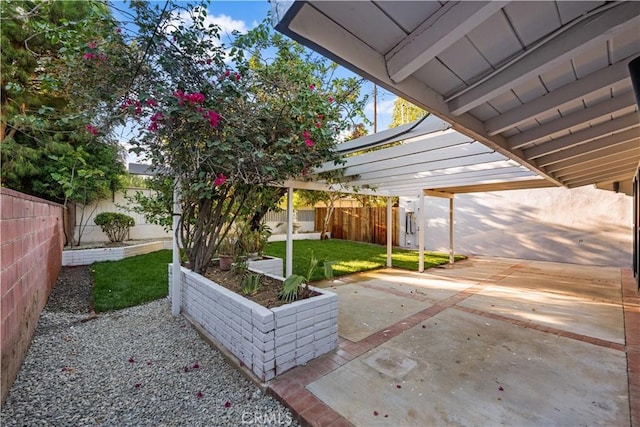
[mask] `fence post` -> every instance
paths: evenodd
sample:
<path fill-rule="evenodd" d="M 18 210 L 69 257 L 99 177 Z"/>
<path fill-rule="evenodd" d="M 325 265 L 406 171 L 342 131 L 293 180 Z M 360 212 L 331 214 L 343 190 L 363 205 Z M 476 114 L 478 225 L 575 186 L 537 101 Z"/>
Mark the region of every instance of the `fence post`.
<path fill-rule="evenodd" d="M 179 177 L 175 177 L 175 181 L 173 195 L 173 210 L 172 215 L 173 223 L 172 260 L 172 315 L 177 317 L 180 313 L 181 307 L 181 287 L 182 281 L 178 238 L 178 232 L 181 213 L 181 193 Z"/>

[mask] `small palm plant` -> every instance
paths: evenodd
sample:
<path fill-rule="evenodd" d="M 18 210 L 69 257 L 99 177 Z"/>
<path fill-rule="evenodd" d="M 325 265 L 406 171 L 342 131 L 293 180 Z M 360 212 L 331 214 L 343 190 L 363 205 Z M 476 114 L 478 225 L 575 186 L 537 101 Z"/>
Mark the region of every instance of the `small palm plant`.
<path fill-rule="evenodd" d="M 293 274 L 285 279 L 282 290 L 278 294 L 278 298 L 286 302 L 290 302 L 307 297 L 311 294 L 311 290 L 309 288 L 309 283 L 313 274 L 320 264 L 324 271 L 324 275 L 325 279 L 333 279 L 333 269 L 332 267 L 335 262 L 316 258 L 314 253 L 312 250 L 305 277 L 304 276 Z"/>
<path fill-rule="evenodd" d="M 242 279 L 242 291 L 244 295 L 252 296 L 256 294 L 259 290 L 261 285 L 261 281 L 262 275 L 258 273 L 250 272 L 246 272 Z"/>

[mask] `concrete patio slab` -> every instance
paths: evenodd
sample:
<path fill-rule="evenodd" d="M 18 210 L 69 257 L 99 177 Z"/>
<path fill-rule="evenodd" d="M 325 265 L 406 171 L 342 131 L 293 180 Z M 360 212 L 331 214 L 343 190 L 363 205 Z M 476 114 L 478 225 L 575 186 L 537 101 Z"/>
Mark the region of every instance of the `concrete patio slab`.
<path fill-rule="evenodd" d="M 413 328 L 307 386 L 311 392 L 356 426 L 392 425 L 413 426 L 466 425 L 627 425 L 629 418 L 628 395 L 625 356 L 622 352 L 540 332 L 454 310 L 444 312 Z M 387 369 L 376 369 L 366 362 L 374 355 L 393 352 L 395 356 L 387 359 Z M 400 370 L 404 375 L 389 376 L 390 365 L 415 363 L 414 369 Z"/>
<path fill-rule="evenodd" d="M 359 341 L 392 324 L 425 308 L 424 302 L 389 294 L 375 289 L 354 285 L 343 285 L 330 289 L 338 295 L 338 330 L 340 336 L 354 342 Z"/>
<path fill-rule="evenodd" d="M 424 273 L 385 269 L 342 278 L 331 287 L 339 293 L 341 317 L 339 349 L 280 376 L 269 384 L 270 392 L 292 409 L 303 425 L 323 426 L 530 425 L 591 425 L 640 426 L 640 300 L 635 280 L 628 269 L 611 268 L 500 258 L 473 257 L 448 268 L 431 269 Z M 405 311 L 388 312 L 399 303 Z M 375 326 L 365 330 L 361 322 Z"/>
<path fill-rule="evenodd" d="M 485 311 L 490 311 L 511 318 L 534 322 L 539 325 L 543 325 L 618 343 L 624 344 L 624 322 L 621 304 L 617 303 L 582 300 L 575 297 L 530 289 L 524 293 L 520 287 L 503 286 L 504 281 L 500 281 L 500 286 L 490 286 L 484 289 L 481 294 L 476 294 L 463 301 L 459 305 Z"/>

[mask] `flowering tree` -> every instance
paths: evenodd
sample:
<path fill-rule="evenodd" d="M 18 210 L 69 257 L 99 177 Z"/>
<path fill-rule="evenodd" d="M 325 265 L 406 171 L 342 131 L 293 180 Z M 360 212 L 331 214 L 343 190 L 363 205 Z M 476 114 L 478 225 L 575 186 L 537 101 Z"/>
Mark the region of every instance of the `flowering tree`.
<path fill-rule="evenodd" d="M 205 5 L 183 7 L 172 5 L 164 9 L 142 2 L 134 2 L 141 46 L 147 46 L 145 63 L 134 93 L 120 105 L 123 112 L 139 121 L 144 130 L 135 142 L 137 151 L 145 154 L 159 170 L 178 179 L 182 184 L 182 215 L 180 231 L 186 255 L 194 271 L 204 272 L 212 256 L 238 216 L 254 210 L 265 198 L 260 196 L 261 188 L 301 175 L 327 161 L 339 161 L 333 151 L 338 135 L 358 117 L 366 100 L 359 97 L 360 82 L 355 79 L 334 78 L 336 66 L 320 59 L 309 56 L 301 46 L 272 33 L 265 22 L 246 35 L 238 35 L 230 46 L 226 46 L 220 41 L 219 28 L 207 22 Z M 275 57 L 265 57 L 264 51 L 274 51 Z"/>

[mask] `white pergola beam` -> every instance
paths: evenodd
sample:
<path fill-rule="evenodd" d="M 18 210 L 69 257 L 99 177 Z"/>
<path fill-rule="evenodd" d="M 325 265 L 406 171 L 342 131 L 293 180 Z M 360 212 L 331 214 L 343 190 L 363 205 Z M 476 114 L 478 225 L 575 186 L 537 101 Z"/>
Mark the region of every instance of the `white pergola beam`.
<path fill-rule="evenodd" d="M 429 134 L 406 143 L 366 153 L 355 155 L 345 158 L 345 164 L 334 164 L 334 162 L 326 162 L 319 169 L 314 169 L 314 173 L 317 173 L 366 165 L 375 162 L 384 162 L 393 159 L 402 159 L 408 156 L 419 154 L 450 147 L 473 142 L 472 139 L 452 129 L 444 131 Z M 388 143 L 398 142 L 404 140 L 400 137 L 389 140 Z"/>
<path fill-rule="evenodd" d="M 456 159 L 461 164 L 468 163 L 468 158 L 489 153 L 494 153 L 489 148 L 481 144 L 477 143 L 475 144 L 469 144 L 451 149 L 444 149 L 432 151 L 427 154 L 422 153 L 418 153 L 397 158 L 386 159 L 362 165 L 344 169 L 344 176 L 359 176 L 363 177 L 372 174 L 383 176 L 392 174 L 399 169 L 408 169 L 417 167 L 420 171 L 429 168 L 429 164 L 441 161 L 452 160 L 454 167 Z"/>
<path fill-rule="evenodd" d="M 622 61 L 599 70 L 579 80 L 574 81 L 547 94 L 490 119 L 485 122 L 486 131 L 489 135 L 493 136 L 531 120 L 535 116 L 561 108 L 567 104 L 601 90 L 605 87 L 612 86 L 624 81 L 631 88 L 631 82 L 628 71 L 628 63 L 631 57 Z"/>
<path fill-rule="evenodd" d="M 494 1 L 475 1 L 473 2 L 447 2 L 436 12 L 414 30 L 401 42 L 385 55 L 385 59 L 388 73 L 391 80 L 397 83 L 404 80 L 487 19 L 502 8 L 508 2 Z"/>
<path fill-rule="evenodd" d="M 372 170 L 371 172 L 362 173 L 355 177 L 358 181 L 367 182 L 370 180 L 379 180 L 376 182 L 384 182 L 389 177 L 393 177 L 399 175 L 417 174 L 423 172 L 431 166 L 427 163 L 419 163 L 400 167 L 393 169 Z M 447 158 L 434 163 L 433 167 L 440 168 L 459 167 L 487 162 L 491 162 L 504 160 L 504 156 L 495 152 L 486 152 L 479 154 L 471 155 L 463 157 Z"/>
<path fill-rule="evenodd" d="M 628 160 L 631 158 L 625 153 L 626 158 L 606 158 L 605 160 L 598 162 L 594 161 L 587 164 L 580 165 L 570 168 L 562 169 L 554 173 L 558 179 L 563 180 L 571 179 L 568 177 L 582 176 L 593 172 L 591 171 L 612 169 L 622 165 L 637 163 L 636 159 Z M 638 154 L 640 154 L 639 150 Z"/>
<path fill-rule="evenodd" d="M 385 186 L 389 193 L 397 194 L 405 194 L 410 190 L 414 193 L 422 187 L 432 189 L 472 185 L 476 185 L 481 183 L 498 182 L 504 182 L 523 179 L 531 179 L 536 176 L 528 171 L 521 170 L 489 175 L 472 177 L 459 177 L 455 179 L 444 179 L 424 181 L 419 180 L 414 182 L 397 183 L 389 186 Z"/>
<path fill-rule="evenodd" d="M 582 124 L 613 114 L 624 114 L 633 112 L 636 108 L 636 101 L 634 92 L 632 90 L 624 94 L 581 110 L 544 124 L 508 138 L 509 144 L 512 149 L 522 148 L 530 144 L 541 141 L 551 135 Z"/>
<path fill-rule="evenodd" d="M 478 162 L 475 156 L 465 158 L 467 164 L 460 164 L 460 160 L 452 159 L 444 161 L 425 164 L 423 169 L 418 172 L 412 173 L 407 173 L 407 168 L 402 167 L 396 169 L 396 175 L 366 179 L 362 176 L 352 177 L 354 181 L 357 181 L 358 185 L 368 185 L 387 184 L 395 181 L 407 179 L 429 178 L 439 175 L 451 175 L 465 172 L 489 170 L 518 166 L 520 165 L 511 160 L 502 160 Z"/>
<path fill-rule="evenodd" d="M 566 182 L 574 181 L 578 179 L 589 179 L 596 178 L 603 174 L 617 172 L 622 172 L 631 170 L 638 163 L 633 159 L 624 162 L 620 162 L 616 164 L 612 164 L 600 165 L 596 167 L 578 172 L 561 174 L 561 173 L 555 174 L 559 179 Z"/>
<path fill-rule="evenodd" d="M 607 154 L 611 148 L 640 138 L 640 129 L 636 127 L 602 138 L 545 156 L 538 158 L 537 162 L 540 167 L 548 166 L 555 163 L 572 159 L 586 154 L 592 152 L 596 152 L 605 149 Z"/>
<path fill-rule="evenodd" d="M 598 176 L 594 178 L 585 179 L 581 179 L 574 181 L 568 181 L 564 184 L 569 188 L 573 188 L 586 185 L 593 184 L 600 182 L 619 181 L 630 180 L 632 179 L 636 169 L 631 167 L 628 171 L 624 172 L 613 172 L 609 174 L 603 174 Z"/>
<path fill-rule="evenodd" d="M 454 195 L 453 193 L 439 191 L 424 189 L 423 192 L 425 196 L 451 199 L 455 196 Z"/>
<path fill-rule="evenodd" d="M 555 163 L 548 166 L 547 169 L 551 174 L 563 170 L 577 170 L 583 168 L 587 168 L 601 164 L 614 162 L 632 157 L 636 158 L 640 158 L 640 142 L 632 140 L 628 142 L 605 149 L 587 153 L 569 160 Z"/>
<path fill-rule="evenodd" d="M 635 128 L 640 126 L 640 118 L 638 114 L 634 112 L 610 121 L 602 123 L 592 127 L 584 129 L 574 133 L 534 147 L 524 150 L 524 154 L 527 159 L 534 159 L 583 144 L 586 142 L 606 136 L 613 133 Z"/>
<path fill-rule="evenodd" d="M 381 192 L 365 188 L 354 188 L 347 183 L 346 185 L 334 184 L 330 185 L 323 181 L 304 181 L 288 180 L 281 184 L 275 184 L 272 186 L 305 190 L 342 192 L 349 194 L 360 194 L 376 196 L 392 195 Z"/>
<path fill-rule="evenodd" d="M 401 185 L 406 185 L 407 181 L 412 182 L 419 182 L 418 186 L 428 187 L 429 183 L 433 182 L 437 182 L 441 180 L 451 181 L 467 177 L 476 178 L 480 178 L 488 176 L 501 175 L 512 172 L 524 172 L 533 173 L 520 166 L 516 166 L 509 164 L 505 164 L 491 169 L 469 170 L 463 170 L 453 173 L 439 173 L 422 176 L 420 174 L 406 175 L 397 175 L 390 177 L 383 181 L 379 180 L 362 181 L 358 181 L 358 185 L 367 185 L 375 187 L 377 185 L 383 185 L 386 189 L 396 184 Z"/>
<path fill-rule="evenodd" d="M 624 2 L 582 21 L 551 39 L 544 42 L 536 48 L 532 48 L 528 54 L 489 77 L 481 83 L 463 91 L 448 102 L 450 112 L 454 115 L 460 115 L 494 98 L 500 94 L 564 63 L 596 46 L 602 45 L 616 34 L 627 29 L 637 28 L 640 24 L 640 2 Z"/>

